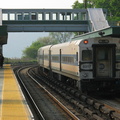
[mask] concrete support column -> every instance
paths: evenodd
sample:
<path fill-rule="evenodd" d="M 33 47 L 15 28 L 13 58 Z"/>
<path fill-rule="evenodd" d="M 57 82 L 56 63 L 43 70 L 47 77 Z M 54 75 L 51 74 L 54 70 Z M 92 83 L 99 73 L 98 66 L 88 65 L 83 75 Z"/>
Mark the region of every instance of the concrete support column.
<path fill-rule="evenodd" d="M 67 20 L 67 13 L 65 12 L 64 20 Z"/>
<path fill-rule="evenodd" d="M 46 20 L 46 12 L 41 13 L 43 14 L 43 19 L 41 20 Z"/>
<path fill-rule="evenodd" d="M 72 19 L 70 20 L 74 20 L 74 12 L 72 12 Z"/>
<path fill-rule="evenodd" d="M 0 54 L 3 53 L 2 49 L 2 45 L 0 45 Z"/>
<path fill-rule="evenodd" d="M 8 35 L 7 30 L 7 26 L 3 25 L 5 26 L 0 26 L 0 52 L 2 48 L 2 45 L 7 44 L 7 39 Z"/>
<path fill-rule="evenodd" d="M 55 20 L 60 20 L 60 13 L 58 12 L 56 13 L 56 17 L 57 19 Z"/>
<path fill-rule="evenodd" d="M 53 13 L 51 12 L 49 12 L 49 20 L 53 20 Z"/>
<path fill-rule="evenodd" d="M 82 16 L 80 11 L 79 16 L 79 20 L 82 20 Z"/>
<path fill-rule="evenodd" d="M 0 7 L 0 26 L 2 26 L 2 9 Z"/>

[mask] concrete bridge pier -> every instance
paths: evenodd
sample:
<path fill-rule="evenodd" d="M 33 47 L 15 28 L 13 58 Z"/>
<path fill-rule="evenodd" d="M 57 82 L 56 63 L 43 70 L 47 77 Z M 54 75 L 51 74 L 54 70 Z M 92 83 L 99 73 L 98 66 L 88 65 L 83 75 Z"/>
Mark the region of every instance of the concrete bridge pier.
<path fill-rule="evenodd" d="M 7 26 L 0 26 L 0 53 L 2 53 L 3 49 L 2 51 L 2 46 L 5 44 L 7 44 L 8 33 L 7 32 Z"/>
<path fill-rule="evenodd" d="M 2 46 L 5 44 L 7 44 L 7 39 L 8 35 L 7 30 L 7 26 L 3 25 L 2 24 L 2 9 L 0 9 L 0 53 L 2 53 L 3 49 L 2 51 Z"/>
<path fill-rule="evenodd" d="M 0 53 L 4 53 L 2 51 L 2 45 L 0 45 Z"/>

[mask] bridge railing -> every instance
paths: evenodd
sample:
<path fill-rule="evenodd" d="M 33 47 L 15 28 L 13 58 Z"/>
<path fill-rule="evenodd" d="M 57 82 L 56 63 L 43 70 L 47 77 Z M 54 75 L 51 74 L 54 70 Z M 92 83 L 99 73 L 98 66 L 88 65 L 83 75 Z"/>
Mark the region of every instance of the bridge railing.
<path fill-rule="evenodd" d="M 97 21 L 100 21 L 99 23 L 101 23 L 102 22 L 103 23 L 103 21 L 101 20 L 101 16 L 100 16 L 101 14 L 99 14 L 100 12 L 98 12 L 96 13 L 95 11 L 98 11 L 97 8 L 94 9 L 94 8 L 90 8 L 90 10 L 88 11 L 88 9 L 0 9 L 0 16 L 3 16 L 1 17 L 0 22 L 1 24 L 0 25 L 6 25 L 7 26 L 7 30 L 8 32 L 21 32 L 21 31 L 23 32 L 30 32 L 30 31 L 33 32 L 33 31 L 41 32 L 42 31 L 52 32 L 55 31 L 55 32 L 66 31 L 66 32 L 73 32 L 73 31 L 75 32 L 78 31 L 78 32 L 90 32 L 90 31 L 93 31 L 96 30 L 94 27 L 93 23 L 95 23 L 96 22 L 97 23 Z M 92 13 L 94 13 L 95 12 L 96 14 L 90 14 L 90 12 L 89 12 L 91 10 L 91 11 L 93 11 Z M 90 15 L 92 15 L 92 17 L 91 18 L 95 18 L 95 19 L 90 19 Z M 104 13 L 102 13 L 102 9 L 101 9 L 101 12 L 102 14 L 106 13 L 106 11 L 105 12 L 103 11 Z M 102 29 L 101 25 L 99 25 L 100 27 L 98 27 Z M 97 17 L 95 17 L 96 16 L 96 14 L 98 15 Z M 105 16 L 103 15 L 102 19 Z M 99 16 L 100 19 L 98 19 L 98 16 Z M 105 22 L 105 19 L 104 19 Z M 96 24 L 98 26 L 98 25 Z"/>
<path fill-rule="evenodd" d="M 40 21 L 51 20 L 62 21 L 60 20 L 64 21 L 66 20 L 70 21 L 73 21 L 88 20 L 87 11 L 86 9 L 2 9 L 2 20 L 5 21 L 14 21 L 12 20 L 19 21 Z"/>

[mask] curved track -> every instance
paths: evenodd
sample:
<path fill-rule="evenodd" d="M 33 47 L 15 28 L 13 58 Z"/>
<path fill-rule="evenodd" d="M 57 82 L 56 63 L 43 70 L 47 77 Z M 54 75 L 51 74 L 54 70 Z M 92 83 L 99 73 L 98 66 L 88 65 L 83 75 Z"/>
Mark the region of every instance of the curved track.
<path fill-rule="evenodd" d="M 67 109 L 64 105 L 63 105 L 51 94 L 39 83 L 27 72 L 30 68 L 28 67 L 23 69 L 24 68 L 19 69 L 17 73 L 17 77 L 18 77 L 22 84 L 23 87 L 24 85 L 24 90 L 26 94 L 27 91 L 27 98 L 29 95 L 30 102 L 32 105 L 32 109 L 33 107 L 33 103 L 34 105 L 35 113 L 37 114 L 37 118 L 36 116 L 35 120 L 37 119 L 48 120 L 58 119 L 59 120 L 59 118 L 63 120 L 70 119 L 78 120 L 78 118 L 68 110 Z"/>
<path fill-rule="evenodd" d="M 68 101 L 72 103 L 75 107 L 81 111 L 82 111 L 82 113 L 85 117 L 89 119 L 102 120 L 102 119 L 105 120 L 120 120 L 120 115 L 118 111 L 114 110 L 114 107 L 109 107 L 105 104 L 104 103 L 104 102 L 101 103 L 100 101 L 83 94 L 80 93 L 82 92 L 75 90 L 75 89 L 68 86 L 62 83 L 57 80 L 51 79 L 49 78 L 47 83 L 48 85 L 54 89 L 60 94 Z M 46 74 L 44 75 L 47 77 L 48 77 Z M 52 85 L 50 84 L 53 83 Z M 39 76 L 38 74 L 37 76 Z"/>
<path fill-rule="evenodd" d="M 73 119 L 92 120 L 120 120 L 120 113 L 111 107 L 107 106 L 104 102 L 97 100 L 96 100 L 92 98 L 82 94 L 78 91 L 74 89 L 63 84 L 62 83 L 52 79 L 48 78 L 48 76 L 46 75 L 43 76 L 43 74 L 41 75 L 38 73 L 37 68 L 33 68 L 35 69 L 26 70 L 29 71 L 27 76 L 31 77 L 32 81 L 34 80 L 34 83 L 31 82 L 31 84 L 35 84 L 36 82 L 37 87 L 43 89 L 52 99 L 56 99 L 56 97 L 58 97 L 60 100 L 64 98 L 66 100 L 62 103 L 64 103 L 64 105 L 60 103 L 59 106 L 64 106 L 66 104 L 67 107 L 69 102 L 70 104 L 71 102 L 71 107 L 72 105 L 74 109 L 72 111 L 69 109 L 70 105 L 67 109 L 66 107 L 66 110 L 70 111 L 70 112 L 66 113 Z M 56 95 L 55 96 L 55 97 L 51 97 L 53 96 L 47 91 L 53 92 L 51 93 Z M 48 89 L 48 87 L 47 86 L 48 86 L 53 90 Z M 56 100 L 56 103 L 59 103 L 58 100 Z M 57 96 L 61 95 L 61 98 Z M 76 115 L 76 116 L 74 114 L 73 113 L 77 114 Z M 45 84 L 43 83 L 44 80 Z M 45 83 L 46 84 L 48 85 L 46 86 Z M 38 90 L 42 91 L 40 89 Z M 55 92 L 53 91 L 54 89 L 55 91 Z M 74 118 L 74 115 L 76 117 Z M 23 72 L 22 75 L 23 77 Z M 28 79 L 27 77 L 26 79 Z M 57 95 L 56 93 L 57 91 Z M 65 111 L 65 109 L 63 110 Z M 28 80 L 27 81 L 28 83 Z M 47 89 L 49 90 L 46 90 Z M 65 102 L 66 101 L 68 102 Z M 71 116 L 70 114 L 71 113 Z"/>

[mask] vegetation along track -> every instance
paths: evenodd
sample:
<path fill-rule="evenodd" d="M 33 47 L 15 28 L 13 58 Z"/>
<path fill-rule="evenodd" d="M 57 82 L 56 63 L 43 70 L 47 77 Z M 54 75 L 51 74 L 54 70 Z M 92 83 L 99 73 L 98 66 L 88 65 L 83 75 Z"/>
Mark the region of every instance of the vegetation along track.
<path fill-rule="evenodd" d="M 34 115 L 34 119 L 37 120 L 64 120 L 73 119 L 77 120 L 80 118 L 78 118 L 71 112 L 61 103 L 50 93 L 45 89 L 45 86 L 43 86 L 39 83 L 28 73 L 29 69 L 31 69 L 31 66 L 27 66 L 29 67 L 24 67 L 20 68 L 18 67 L 14 69 L 15 72 L 20 84 L 22 85 L 23 93 L 24 91 L 27 100 L 29 100 L 28 102 L 30 105 L 30 107 Z"/>

